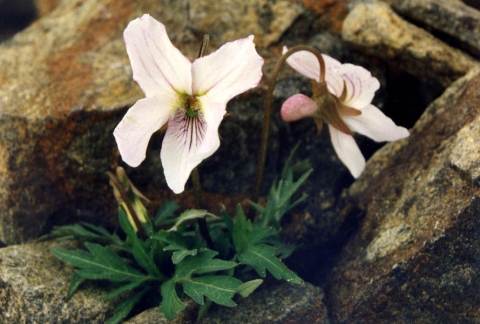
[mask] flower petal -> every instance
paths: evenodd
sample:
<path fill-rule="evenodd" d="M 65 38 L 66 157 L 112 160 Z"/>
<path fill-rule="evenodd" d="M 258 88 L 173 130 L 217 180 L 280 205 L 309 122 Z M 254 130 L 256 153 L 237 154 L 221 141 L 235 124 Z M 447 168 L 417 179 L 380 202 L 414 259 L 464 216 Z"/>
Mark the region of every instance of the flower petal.
<path fill-rule="evenodd" d="M 257 54 L 253 40 L 253 35 L 249 37 L 225 44 L 212 54 L 196 59 L 192 65 L 193 85 L 193 89 L 194 93 L 200 96 L 206 94 L 217 102 L 224 104 L 233 97 L 247 90 L 256 86 L 262 77 L 262 71 L 263 59 Z"/>
<path fill-rule="evenodd" d="M 175 95 L 170 97 L 164 96 L 161 98 L 155 97 L 151 97 L 139 100 L 128 111 L 114 131 L 114 135 L 122 158 L 127 164 L 133 167 L 137 166 L 145 159 L 148 143 L 152 134 L 161 128 L 165 124 L 169 117 L 176 102 L 179 98 Z"/>
<path fill-rule="evenodd" d="M 294 69 L 301 74 L 311 79 L 315 80 L 319 83 L 320 73 L 320 68 L 318 60 L 314 54 L 310 52 L 306 51 L 300 51 L 293 54 L 287 59 L 287 63 Z M 330 68 L 339 67 L 342 65 L 339 61 L 327 55 L 321 54 L 325 62 L 327 73 Z M 282 54 L 285 54 L 289 49 L 285 46 L 284 46 Z"/>
<path fill-rule="evenodd" d="M 339 158 L 349 170 L 354 178 L 356 178 L 361 174 L 365 167 L 365 159 L 362 154 L 360 150 L 353 137 L 342 132 L 333 127 L 329 124 L 328 126 L 333 146 Z"/>
<path fill-rule="evenodd" d="M 198 119 L 196 124 L 189 123 L 185 118 L 185 112 L 181 110 L 176 111 L 175 115 L 170 119 L 167 131 L 162 145 L 161 154 L 161 159 L 167 183 L 170 188 L 177 194 L 182 192 L 189 177 L 192 170 L 201 162 L 213 154 L 218 149 L 220 142 L 218 135 L 218 128 L 225 112 L 225 105 L 212 104 L 204 99 L 199 98 L 202 108 L 203 115 L 199 114 Z"/>
<path fill-rule="evenodd" d="M 295 94 L 287 99 L 283 104 L 281 108 L 281 115 L 283 120 L 289 122 L 298 120 L 305 117 L 310 117 L 313 115 L 317 108 L 316 102 L 306 96 L 302 94 Z"/>
<path fill-rule="evenodd" d="M 374 97 L 375 91 L 379 89 L 380 85 L 378 80 L 372 76 L 370 72 L 363 67 L 350 64 L 344 64 L 336 70 L 336 74 L 341 76 L 346 85 L 346 99 L 343 101 L 345 105 L 358 109 L 362 109 L 369 105 Z"/>
<path fill-rule="evenodd" d="M 354 117 L 344 116 L 343 118 L 346 124 L 354 131 L 369 137 L 377 142 L 386 141 L 392 141 L 408 137 L 410 132 L 406 128 L 396 125 L 393 120 L 385 115 L 376 107 L 372 105 L 368 105 L 367 107 L 361 110 L 361 115 Z"/>
<path fill-rule="evenodd" d="M 192 94 L 191 85 L 191 62 L 171 43 L 165 30 L 165 26 L 147 14 L 130 22 L 124 32 L 124 39 L 126 46 L 127 52 L 131 62 L 133 73 L 133 77 L 138 83 L 147 97 L 157 95 L 161 95 L 167 92 L 174 90 L 180 93 Z"/>

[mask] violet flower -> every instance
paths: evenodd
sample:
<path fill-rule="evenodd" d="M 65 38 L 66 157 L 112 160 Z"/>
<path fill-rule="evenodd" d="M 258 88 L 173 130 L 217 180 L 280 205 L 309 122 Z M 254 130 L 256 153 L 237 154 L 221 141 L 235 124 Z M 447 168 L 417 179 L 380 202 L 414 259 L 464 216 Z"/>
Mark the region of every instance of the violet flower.
<path fill-rule="evenodd" d="M 139 100 L 127 112 L 123 119 L 115 129 L 114 134 L 122 158 L 129 166 L 136 167 L 145 159 L 147 146 L 151 135 L 168 122 L 168 127 L 163 142 L 160 155 L 168 186 L 176 193 L 181 193 L 192 170 L 203 160 L 209 157 L 218 149 L 220 142 L 218 132 L 219 125 L 225 115 L 227 102 L 236 95 L 256 86 L 261 79 L 263 60 L 256 52 L 252 36 L 225 44 L 213 53 L 190 62 L 169 40 L 164 25 L 147 14 L 130 22 L 124 32 L 124 37 L 133 72 L 133 77 L 145 93 L 146 98 Z"/>
<path fill-rule="evenodd" d="M 335 152 L 356 179 L 361 174 L 365 167 L 365 159 L 362 154 L 352 135 L 356 132 L 365 135 L 378 142 L 398 140 L 410 136 L 406 128 L 398 126 L 388 117 L 383 114 L 378 108 L 371 104 L 375 92 L 380 86 L 378 80 L 367 70 L 362 67 L 349 64 L 342 64 L 336 60 L 326 55 L 322 55 L 326 65 L 325 82 L 320 82 L 320 65 L 315 55 L 307 51 L 300 51 L 293 54 L 287 59 L 287 63 L 298 72 L 313 80 L 312 82 L 313 98 L 300 94 L 296 94 L 287 99 L 282 106 L 281 114 L 284 121 L 294 121 L 306 117 L 313 117 L 320 132 L 324 121 L 328 122 L 328 127 Z M 284 47 L 284 53 L 288 50 Z"/>

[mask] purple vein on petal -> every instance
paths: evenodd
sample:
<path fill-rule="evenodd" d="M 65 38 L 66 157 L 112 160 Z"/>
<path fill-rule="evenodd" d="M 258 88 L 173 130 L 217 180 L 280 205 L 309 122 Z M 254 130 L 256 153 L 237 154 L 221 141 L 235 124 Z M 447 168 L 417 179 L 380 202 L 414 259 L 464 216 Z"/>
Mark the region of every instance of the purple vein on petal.
<path fill-rule="evenodd" d="M 174 136 L 178 139 L 181 146 L 186 147 L 190 150 L 194 147 L 197 147 L 202 141 L 205 135 L 206 131 L 206 124 L 201 114 L 197 114 L 197 115 L 193 117 L 189 117 L 183 109 L 177 109 L 171 119 L 169 123 L 169 127 L 175 127 L 176 131 Z"/>

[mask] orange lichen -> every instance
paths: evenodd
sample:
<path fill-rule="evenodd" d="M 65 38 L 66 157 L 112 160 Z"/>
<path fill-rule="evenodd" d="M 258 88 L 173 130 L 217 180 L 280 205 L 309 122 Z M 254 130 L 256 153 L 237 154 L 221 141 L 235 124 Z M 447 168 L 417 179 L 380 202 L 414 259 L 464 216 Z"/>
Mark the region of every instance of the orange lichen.
<path fill-rule="evenodd" d="M 123 0 L 125 1 L 112 1 L 103 9 L 98 11 L 97 15 L 79 29 L 79 34 L 81 35 L 73 45 L 46 58 L 47 69 L 49 77 L 51 94 L 54 108 L 53 115 L 61 115 L 69 112 L 73 109 L 81 109 L 90 106 L 94 98 L 89 98 L 86 94 L 88 89 L 94 86 L 94 73 L 93 69 L 88 62 L 83 62 L 80 55 L 93 52 L 113 39 L 119 37 L 122 33 L 125 23 L 132 11 L 132 2 Z"/>
<path fill-rule="evenodd" d="M 334 32 L 339 33 L 341 32 L 343 22 L 348 13 L 348 8 L 345 1 L 337 0 L 302 0 L 303 5 L 308 9 L 312 10 L 318 15 L 322 17 L 326 26 Z"/>

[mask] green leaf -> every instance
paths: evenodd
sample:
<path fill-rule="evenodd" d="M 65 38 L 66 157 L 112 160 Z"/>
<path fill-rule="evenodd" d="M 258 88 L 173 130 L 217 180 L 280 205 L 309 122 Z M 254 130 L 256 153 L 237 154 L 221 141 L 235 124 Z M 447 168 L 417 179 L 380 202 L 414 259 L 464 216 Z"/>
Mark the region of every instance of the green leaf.
<path fill-rule="evenodd" d="M 232 237 L 235 248 L 238 253 L 245 251 L 249 247 L 250 243 L 248 233 L 251 229 L 252 226 L 250 221 L 246 219 L 244 213 L 240 204 L 237 204 L 237 211 L 236 216 L 233 227 Z"/>
<path fill-rule="evenodd" d="M 175 215 L 174 214 L 180 207 L 178 203 L 172 200 L 166 200 L 158 210 L 154 219 L 154 225 L 158 227 L 167 224 L 172 223 L 176 220 L 171 218 Z"/>
<path fill-rule="evenodd" d="M 286 181 L 282 183 L 286 186 L 285 187 L 283 191 L 282 189 L 282 194 L 280 199 L 279 200 L 278 204 L 282 206 L 287 206 L 289 202 L 289 201 L 293 195 L 313 171 L 313 169 L 311 169 L 304 174 L 295 182 L 291 181 Z M 290 206 L 287 208 L 290 209 Z"/>
<path fill-rule="evenodd" d="M 259 244 L 250 248 L 243 253 L 237 255 L 240 262 L 243 264 L 249 265 L 253 267 L 261 277 L 266 277 L 266 269 L 277 279 L 283 279 L 290 282 L 297 283 L 302 283 L 303 281 L 292 271 L 287 268 L 275 255 L 276 248 L 263 244 Z"/>
<path fill-rule="evenodd" d="M 41 237 L 40 240 L 51 239 L 53 238 L 57 240 L 76 240 L 80 242 L 93 242 L 105 245 L 109 244 L 119 246 L 121 249 L 124 243 L 118 236 L 119 235 L 109 233 L 106 229 L 101 226 L 99 226 L 84 222 L 80 222 L 82 223 L 77 224 L 61 226 L 55 226 L 52 231 L 48 234 Z"/>
<path fill-rule="evenodd" d="M 213 214 L 212 214 L 205 210 L 194 209 L 190 209 L 183 212 L 177 219 L 174 226 L 169 229 L 168 231 L 177 231 L 180 226 L 187 221 L 200 218 L 203 218 L 208 215 L 214 217 L 219 218 Z"/>
<path fill-rule="evenodd" d="M 73 251 L 60 248 L 52 248 L 51 251 L 54 255 L 63 261 L 68 263 L 77 268 L 77 274 L 86 279 L 106 279 L 115 282 L 137 281 L 147 279 L 148 277 L 127 265 L 124 260 L 114 253 L 109 248 L 93 243 L 85 243 L 85 244 L 91 253 L 79 250 Z"/>
<path fill-rule="evenodd" d="M 181 262 L 187 256 L 194 256 L 198 253 L 198 249 L 195 249 L 191 250 L 187 250 L 175 251 L 172 256 L 172 262 L 175 264 L 177 264 Z"/>
<path fill-rule="evenodd" d="M 189 250 L 190 250 L 192 246 L 192 242 L 188 238 L 177 232 L 168 232 L 163 230 L 152 236 L 152 238 L 166 244 L 166 245 L 163 249 L 166 251 Z"/>
<path fill-rule="evenodd" d="M 222 209 L 220 213 L 223 221 L 227 227 L 227 228 L 230 232 L 233 231 L 234 222 L 233 221 L 231 217 L 226 211 Z"/>
<path fill-rule="evenodd" d="M 237 293 L 243 297 L 245 298 L 247 297 L 260 286 L 263 282 L 263 280 L 261 279 L 256 279 L 244 283 L 237 288 Z"/>
<path fill-rule="evenodd" d="M 248 240 L 249 238 L 250 245 L 254 245 L 266 239 L 275 235 L 276 235 L 276 233 L 275 229 L 269 226 L 255 226 L 250 232 L 248 235 Z"/>
<path fill-rule="evenodd" d="M 93 232 L 85 228 L 79 224 L 72 224 L 74 225 L 55 226 L 50 234 L 52 236 L 58 237 L 65 236 L 71 236 L 75 238 L 87 240 L 95 240 L 101 238 L 101 235 Z"/>
<path fill-rule="evenodd" d="M 212 305 L 212 301 L 208 299 L 207 299 L 203 305 L 200 305 L 197 316 L 197 323 L 200 322 L 201 319 L 205 317 L 206 314 L 207 316 L 208 310 L 209 310 L 211 305 Z"/>
<path fill-rule="evenodd" d="M 266 226 L 269 225 L 279 229 L 282 217 L 290 210 L 306 199 L 307 195 L 303 195 L 292 203 L 291 201 L 294 194 L 295 194 L 311 173 L 313 171 L 310 166 L 308 161 L 303 161 L 292 166 L 291 163 L 295 152 L 299 145 L 297 144 L 288 158 L 282 171 L 281 179 L 276 184 L 274 183 L 270 189 L 267 204 L 263 207 L 254 202 L 249 201 L 249 204 L 255 208 L 259 213 L 259 214 L 254 223 L 259 223 Z M 295 182 L 294 177 L 294 171 L 295 173 L 295 178 L 298 172 L 304 172 Z"/>
<path fill-rule="evenodd" d="M 283 179 L 287 178 L 286 177 L 287 172 L 291 169 L 290 166 L 296 151 L 300 145 L 302 143 L 299 141 L 294 147 L 291 151 L 286 161 L 285 162 L 284 169 L 283 167 L 281 178 Z"/>
<path fill-rule="evenodd" d="M 111 239 L 112 242 L 116 242 L 118 243 L 122 242 L 118 236 L 119 235 L 113 234 L 112 234 L 104 228 L 105 227 L 95 225 L 87 222 L 81 222 L 80 224 L 84 227 L 91 230 L 92 231 L 98 233 L 104 237 L 107 238 Z"/>
<path fill-rule="evenodd" d="M 168 320 L 172 321 L 177 313 L 185 309 L 186 305 L 179 299 L 175 289 L 176 284 L 174 280 L 168 280 L 162 284 L 161 288 L 162 302 L 160 307 L 160 311 L 164 313 Z"/>
<path fill-rule="evenodd" d="M 75 273 L 70 283 L 68 290 L 66 299 L 68 300 L 66 301 L 70 300 L 70 299 L 78 288 L 86 279 L 82 277 Z"/>
<path fill-rule="evenodd" d="M 180 263 L 186 256 L 191 255 L 196 255 L 198 251 L 197 249 L 192 249 L 189 247 L 193 246 L 192 240 L 175 231 L 168 232 L 166 231 L 160 231 L 159 233 L 155 234 L 152 238 L 164 244 L 163 251 L 175 251 L 172 256 L 172 263 L 176 264 Z"/>
<path fill-rule="evenodd" d="M 116 324 L 121 322 L 130 313 L 133 308 L 140 300 L 143 295 L 148 289 L 144 289 L 136 293 L 131 294 L 120 302 L 116 307 L 114 311 L 114 315 L 108 319 L 105 323 L 108 324 Z"/>
<path fill-rule="evenodd" d="M 129 220 L 123 209 L 119 208 L 119 212 L 120 224 L 133 246 L 133 255 L 138 264 L 143 268 L 151 275 L 159 278 L 164 279 L 164 275 L 160 271 L 156 265 L 152 254 L 151 256 L 145 247 L 143 242 L 138 238 L 135 230 Z"/>
<path fill-rule="evenodd" d="M 204 296 L 216 303 L 221 305 L 233 307 L 237 304 L 231 299 L 237 291 L 238 287 L 242 285 L 241 281 L 235 278 L 228 276 L 202 276 L 200 277 L 192 278 L 183 284 L 184 292 L 200 305 L 204 305 Z"/>
<path fill-rule="evenodd" d="M 200 249 L 197 255 L 193 256 L 188 256 L 181 262 L 177 265 L 175 273 L 175 278 L 176 282 L 182 282 L 189 279 L 193 274 L 202 274 L 210 272 L 219 271 L 233 268 L 233 267 L 237 266 L 237 263 L 218 259 L 213 259 L 218 253 L 218 252 L 206 249 Z"/>
<path fill-rule="evenodd" d="M 103 298 L 104 301 L 117 297 L 119 295 L 124 292 L 133 290 L 138 287 L 147 282 L 144 280 L 140 280 L 142 281 L 137 281 L 129 283 L 130 284 L 123 285 L 120 287 L 110 292 L 106 295 Z"/>

